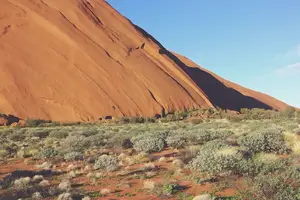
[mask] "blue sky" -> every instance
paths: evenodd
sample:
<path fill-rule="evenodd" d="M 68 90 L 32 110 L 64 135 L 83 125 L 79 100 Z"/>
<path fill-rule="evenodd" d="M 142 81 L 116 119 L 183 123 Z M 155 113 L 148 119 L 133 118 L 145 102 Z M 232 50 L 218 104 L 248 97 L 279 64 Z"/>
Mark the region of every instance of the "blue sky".
<path fill-rule="evenodd" d="M 249 88 L 269 94 L 294 106 L 300 107 L 300 0 L 226 0 L 112 0 L 107 0 L 110 4 L 134 23 L 140 26 L 161 42 L 166 48 L 186 56 L 202 66 L 225 78 Z"/>

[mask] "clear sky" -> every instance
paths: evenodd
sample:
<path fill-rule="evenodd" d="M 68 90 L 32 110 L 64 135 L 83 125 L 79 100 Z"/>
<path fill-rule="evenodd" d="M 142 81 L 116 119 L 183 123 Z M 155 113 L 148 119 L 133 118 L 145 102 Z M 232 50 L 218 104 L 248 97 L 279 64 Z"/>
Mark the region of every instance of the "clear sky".
<path fill-rule="evenodd" d="M 197 63 L 225 78 L 249 88 L 269 94 L 294 106 L 300 107 L 300 0 L 202 0 L 107 0 L 110 4 L 134 23 L 140 26 L 161 42 L 166 48 L 188 57 Z"/>

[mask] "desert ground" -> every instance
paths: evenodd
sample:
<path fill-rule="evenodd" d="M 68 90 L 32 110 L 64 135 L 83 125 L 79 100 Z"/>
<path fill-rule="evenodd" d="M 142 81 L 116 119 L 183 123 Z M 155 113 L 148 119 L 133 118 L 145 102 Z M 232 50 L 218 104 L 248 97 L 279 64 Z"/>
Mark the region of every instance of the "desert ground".
<path fill-rule="evenodd" d="M 62 124 L 55 122 L 46 122 L 39 120 L 27 120 L 26 126 L 6 127 L 0 128 L 0 200 L 27 199 L 57 199 L 61 200 L 78 199 L 172 199 L 176 200 L 193 199 L 209 200 L 216 199 L 254 199 L 295 200 L 300 198 L 300 174 L 299 170 L 300 152 L 300 116 L 298 111 L 286 112 L 264 111 L 259 109 L 245 110 L 243 114 L 228 115 L 211 109 L 201 112 L 202 118 L 196 117 L 200 113 L 179 114 L 160 119 L 128 118 L 108 120 L 100 123 L 86 123 Z M 207 113 L 204 119 L 203 113 Z"/>

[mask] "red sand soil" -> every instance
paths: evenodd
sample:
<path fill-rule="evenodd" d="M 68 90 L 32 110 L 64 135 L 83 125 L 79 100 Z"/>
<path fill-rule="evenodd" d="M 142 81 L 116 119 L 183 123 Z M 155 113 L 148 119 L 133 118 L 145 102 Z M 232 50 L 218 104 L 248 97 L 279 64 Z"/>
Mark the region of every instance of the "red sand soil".
<path fill-rule="evenodd" d="M 87 177 L 88 172 L 71 179 L 72 184 L 78 185 L 79 189 L 89 193 L 99 193 L 103 189 L 109 189 L 111 192 L 105 196 L 92 198 L 95 199 L 124 199 L 143 200 L 149 199 L 154 200 L 163 199 L 158 197 L 152 192 L 144 190 L 144 181 L 151 180 L 157 184 L 172 183 L 176 183 L 187 188 L 187 189 L 180 191 L 193 196 L 195 196 L 203 193 L 212 192 L 215 187 L 215 183 L 196 184 L 193 180 L 189 178 L 191 171 L 187 169 L 184 169 L 181 174 L 169 176 L 166 175 L 170 172 L 175 171 L 179 168 L 172 166 L 172 161 L 170 157 L 176 158 L 177 156 L 173 149 L 167 149 L 159 153 L 156 153 L 149 155 L 154 159 L 153 164 L 158 167 L 156 171 L 158 173 L 154 177 L 147 179 L 134 177 L 133 174 L 139 174 L 137 170 L 144 166 L 144 164 L 137 164 L 130 166 L 127 170 L 132 173 L 125 175 L 117 175 L 121 171 L 111 172 L 103 177 L 98 179 L 94 185 Z M 29 170 L 41 170 L 37 168 L 35 163 L 25 165 L 23 160 L 14 160 L 0 166 L 0 179 L 11 172 L 18 169 Z M 236 194 L 236 190 L 232 188 L 226 188 L 222 189 L 218 189 L 217 195 L 224 196 L 232 196 Z M 69 170 L 67 168 L 72 162 L 66 163 L 57 163 L 57 168 L 67 173 Z M 63 176 L 59 178 L 54 177 L 50 181 L 52 186 L 59 184 Z M 81 168 L 85 166 L 81 161 L 73 162 L 73 164 Z M 158 158 L 163 156 L 166 157 L 168 161 L 164 162 L 158 162 Z M 175 196 L 167 198 L 171 200 L 179 199 Z M 5 191 L 0 190 L 0 194 Z M 40 161 L 37 163 L 42 163 L 44 161 Z M 237 183 L 238 179 L 233 181 Z M 131 196 L 126 195 L 126 194 L 133 195 Z M 141 175 L 146 173 L 142 172 Z M 54 198 L 48 198 L 49 200 Z"/>
<path fill-rule="evenodd" d="M 37 170 L 37 168 L 33 165 L 28 165 L 24 164 L 24 160 L 18 160 L 14 161 L 7 161 L 5 164 L 1 163 L 0 164 L 0 179 L 1 179 L 6 176 L 12 172 L 16 170 Z"/>
<path fill-rule="evenodd" d="M 225 80 L 198 66 L 186 58 L 168 51 L 145 31 L 133 24 L 103 0 L 2 0 L 0 10 L 0 112 L 14 115 L 21 118 L 38 118 L 59 121 L 92 121 L 104 116 L 152 116 L 157 113 L 161 113 L 163 108 L 168 112 L 176 110 L 197 107 L 205 108 L 218 106 L 222 108 L 236 110 L 243 107 L 250 108 L 257 107 L 261 108 L 284 109 L 287 105 L 267 95 L 250 90 Z"/>

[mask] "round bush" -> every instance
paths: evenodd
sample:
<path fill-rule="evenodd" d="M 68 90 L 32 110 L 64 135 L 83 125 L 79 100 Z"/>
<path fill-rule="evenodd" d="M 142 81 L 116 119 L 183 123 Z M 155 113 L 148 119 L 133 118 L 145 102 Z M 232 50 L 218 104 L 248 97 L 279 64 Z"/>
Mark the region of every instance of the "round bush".
<path fill-rule="evenodd" d="M 57 156 L 59 153 L 57 150 L 51 147 L 50 147 L 43 149 L 40 153 L 40 157 L 45 158 L 49 158 Z"/>
<path fill-rule="evenodd" d="M 230 147 L 228 148 L 224 148 L 219 150 L 211 151 L 210 150 L 200 151 L 197 157 L 192 160 L 190 164 L 191 167 L 200 171 L 214 176 L 224 172 L 231 172 L 235 170 L 238 166 L 238 164 L 243 158 L 241 154 L 234 148 Z"/>
<path fill-rule="evenodd" d="M 162 151 L 165 145 L 165 143 L 163 139 L 159 137 L 155 137 L 155 135 L 142 135 L 144 136 L 139 136 L 135 138 L 132 139 L 134 149 L 138 151 L 139 152 L 144 152 L 149 153 L 154 152 L 158 152 Z"/>
<path fill-rule="evenodd" d="M 96 161 L 94 165 L 94 169 L 105 169 L 107 171 L 114 171 L 118 169 L 118 160 L 115 156 L 107 155 L 101 155 Z"/>
<path fill-rule="evenodd" d="M 269 153 L 273 152 L 274 153 L 278 153 L 282 154 L 283 153 L 287 153 L 290 151 L 287 147 L 284 141 L 284 136 L 282 132 L 278 130 L 269 129 L 261 131 L 252 133 L 238 139 L 238 141 L 237 141 L 240 146 L 248 148 L 251 152 L 265 152 Z"/>
<path fill-rule="evenodd" d="M 83 152 L 85 150 L 91 145 L 91 141 L 87 138 L 82 136 L 70 136 L 66 138 L 63 145 L 65 145 L 63 146 L 71 151 L 79 152 Z"/>

